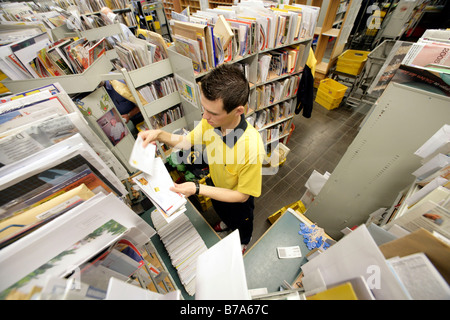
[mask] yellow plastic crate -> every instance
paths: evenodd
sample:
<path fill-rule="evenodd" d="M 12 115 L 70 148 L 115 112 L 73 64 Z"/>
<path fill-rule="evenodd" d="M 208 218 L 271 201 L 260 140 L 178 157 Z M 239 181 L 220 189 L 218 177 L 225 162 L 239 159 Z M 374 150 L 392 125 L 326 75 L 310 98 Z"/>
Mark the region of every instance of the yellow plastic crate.
<path fill-rule="evenodd" d="M 202 208 L 202 211 L 206 211 L 212 206 L 212 202 L 210 198 L 202 195 L 197 195 L 197 197 Z M 199 180 L 199 183 L 202 184 L 206 185 L 206 179 L 210 177 L 210 174 L 207 175 L 207 176 Z"/>
<path fill-rule="evenodd" d="M 334 102 L 330 102 L 325 99 L 318 94 L 320 93 L 317 93 L 316 99 L 315 101 L 323 107 L 324 107 L 329 110 L 331 110 L 337 108 L 341 104 L 342 98 L 339 98 L 332 101 Z"/>
<path fill-rule="evenodd" d="M 315 101 L 329 110 L 336 108 L 339 106 L 342 100 L 345 95 L 347 88 L 346 86 L 332 79 L 328 78 L 321 81 L 318 89 L 316 95 Z"/>
<path fill-rule="evenodd" d="M 337 98 L 341 98 L 345 95 L 347 88 L 348 87 L 330 78 L 326 78 L 326 79 L 321 80 L 318 88 L 318 92 L 322 92 L 322 93 L 330 96 L 335 99 Z"/>
<path fill-rule="evenodd" d="M 324 100 L 325 100 L 329 103 L 334 103 L 337 101 L 341 102 L 344 96 L 338 97 L 334 97 L 325 92 L 321 90 L 318 90 L 316 94 L 316 98 L 317 96 L 319 97 Z"/>
<path fill-rule="evenodd" d="M 371 51 L 353 50 L 347 50 L 339 56 L 336 65 L 336 71 L 341 72 L 352 75 L 357 75 L 361 72 L 364 65 L 370 52 Z"/>
<path fill-rule="evenodd" d="M 199 196 L 199 202 L 203 212 L 207 211 L 211 206 L 212 208 L 212 202 L 210 198 L 200 196 L 204 198 L 202 199 L 201 200 Z"/>
<path fill-rule="evenodd" d="M 335 98 L 328 94 L 322 91 L 318 90 L 316 94 L 316 99 L 315 101 L 323 106 L 329 110 L 333 109 L 339 106 L 344 96 L 339 97 Z"/>
<path fill-rule="evenodd" d="M 290 204 L 290 205 L 283 207 L 279 210 L 267 218 L 272 225 L 288 208 L 290 208 L 303 214 L 304 213 L 306 212 L 306 209 L 304 205 L 301 200 L 299 200 L 295 202 Z"/>

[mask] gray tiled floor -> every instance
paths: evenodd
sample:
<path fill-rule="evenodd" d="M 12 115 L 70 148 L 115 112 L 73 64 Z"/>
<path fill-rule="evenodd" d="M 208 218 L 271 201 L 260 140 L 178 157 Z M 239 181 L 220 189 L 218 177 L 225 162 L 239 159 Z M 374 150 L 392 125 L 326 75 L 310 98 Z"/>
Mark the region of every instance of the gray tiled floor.
<path fill-rule="evenodd" d="M 258 240 L 270 226 L 267 218 L 281 208 L 300 199 L 306 190 L 305 184 L 314 169 L 322 174 L 327 171 L 331 173 L 358 132 L 359 126 L 365 115 L 347 106 L 343 106 L 330 111 L 315 102 L 311 118 L 305 118 L 300 114 L 294 117 L 295 128 L 287 144 L 290 151 L 286 161 L 275 176 L 263 176 L 262 194 L 259 198 L 255 199 L 254 226 L 253 236 L 250 247 Z M 204 213 L 205 218 L 212 224 L 216 223 L 219 219 L 211 209 Z"/>

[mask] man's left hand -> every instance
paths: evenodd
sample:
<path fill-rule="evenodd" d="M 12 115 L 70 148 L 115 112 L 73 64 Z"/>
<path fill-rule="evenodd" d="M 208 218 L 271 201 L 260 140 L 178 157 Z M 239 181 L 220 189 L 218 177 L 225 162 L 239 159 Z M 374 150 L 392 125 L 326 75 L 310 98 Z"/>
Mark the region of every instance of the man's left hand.
<path fill-rule="evenodd" d="M 180 193 L 188 197 L 195 194 L 196 190 L 196 188 L 195 183 L 191 182 L 187 182 L 179 184 L 175 183 L 174 182 L 174 186 L 170 188 L 171 191 Z"/>

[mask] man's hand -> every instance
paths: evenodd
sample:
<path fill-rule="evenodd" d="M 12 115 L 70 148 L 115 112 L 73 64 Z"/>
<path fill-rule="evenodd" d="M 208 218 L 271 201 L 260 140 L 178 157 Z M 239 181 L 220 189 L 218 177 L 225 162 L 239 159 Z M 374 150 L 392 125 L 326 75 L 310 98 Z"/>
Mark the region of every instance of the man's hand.
<path fill-rule="evenodd" d="M 191 182 L 187 182 L 180 184 L 174 183 L 174 186 L 169 189 L 174 192 L 180 193 L 188 197 L 195 194 L 196 190 L 196 188 L 195 183 Z"/>
<path fill-rule="evenodd" d="M 130 118 L 128 114 L 124 114 L 120 116 L 124 119 L 125 123 L 128 123 L 130 120 Z"/>
<path fill-rule="evenodd" d="M 144 143 L 142 145 L 144 148 L 150 143 L 156 144 L 156 140 L 167 145 L 170 147 L 175 147 L 180 149 L 189 150 L 191 146 L 190 140 L 185 136 L 170 133 L 160 129 L 154 130 L 148 130 L 139 132 L 139 136 L 143 139 Z"/>
<path fill-rule="evenodd" d="M 143 142 L 143 148 L 144 148 L 150 143 L 156 144 L 156 140 L 158 140 L 158 137 L 160 130 L 147 130 L 145 131 L 140 131 L 138 135 L 142 138 Z"/>
<path fill-rule="evenodd" d="M 243 202 L 248 201 L 249 195 L 240 192 L 236 190 L 232 190 L 224 188 L 216 187 L 203 184 L 200 184 L 199 194 L 209 198 L 224 202 Z M 174 183 L 174 186 L 170 188 L 171 191 L 180 193 L 188 197 L 195 194 L 196 190 L 195 182 L 184 182 L 186 183 L 178 184 Z"/>

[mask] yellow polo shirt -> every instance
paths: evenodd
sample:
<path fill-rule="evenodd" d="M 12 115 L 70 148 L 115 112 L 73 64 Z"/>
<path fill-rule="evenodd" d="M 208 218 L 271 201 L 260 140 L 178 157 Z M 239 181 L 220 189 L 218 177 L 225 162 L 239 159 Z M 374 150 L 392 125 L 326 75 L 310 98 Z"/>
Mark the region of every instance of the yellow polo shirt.
<path fill-rule="evenodd" d="M 240 124 L 230 133 L 223 137 L 219 129 L 213 127 L 204 119 L 188 134 L 192 145 L 205 145 L 203 157 L 208 164 L 212 180 L 215 186 L 238 191 L 242 193 L 257 197 L 261 195 L 262 175 L 262 163 L 265 153 L 264 146 L 259 132 L 250 124 L 249 124 L 242 115 Z"/>

